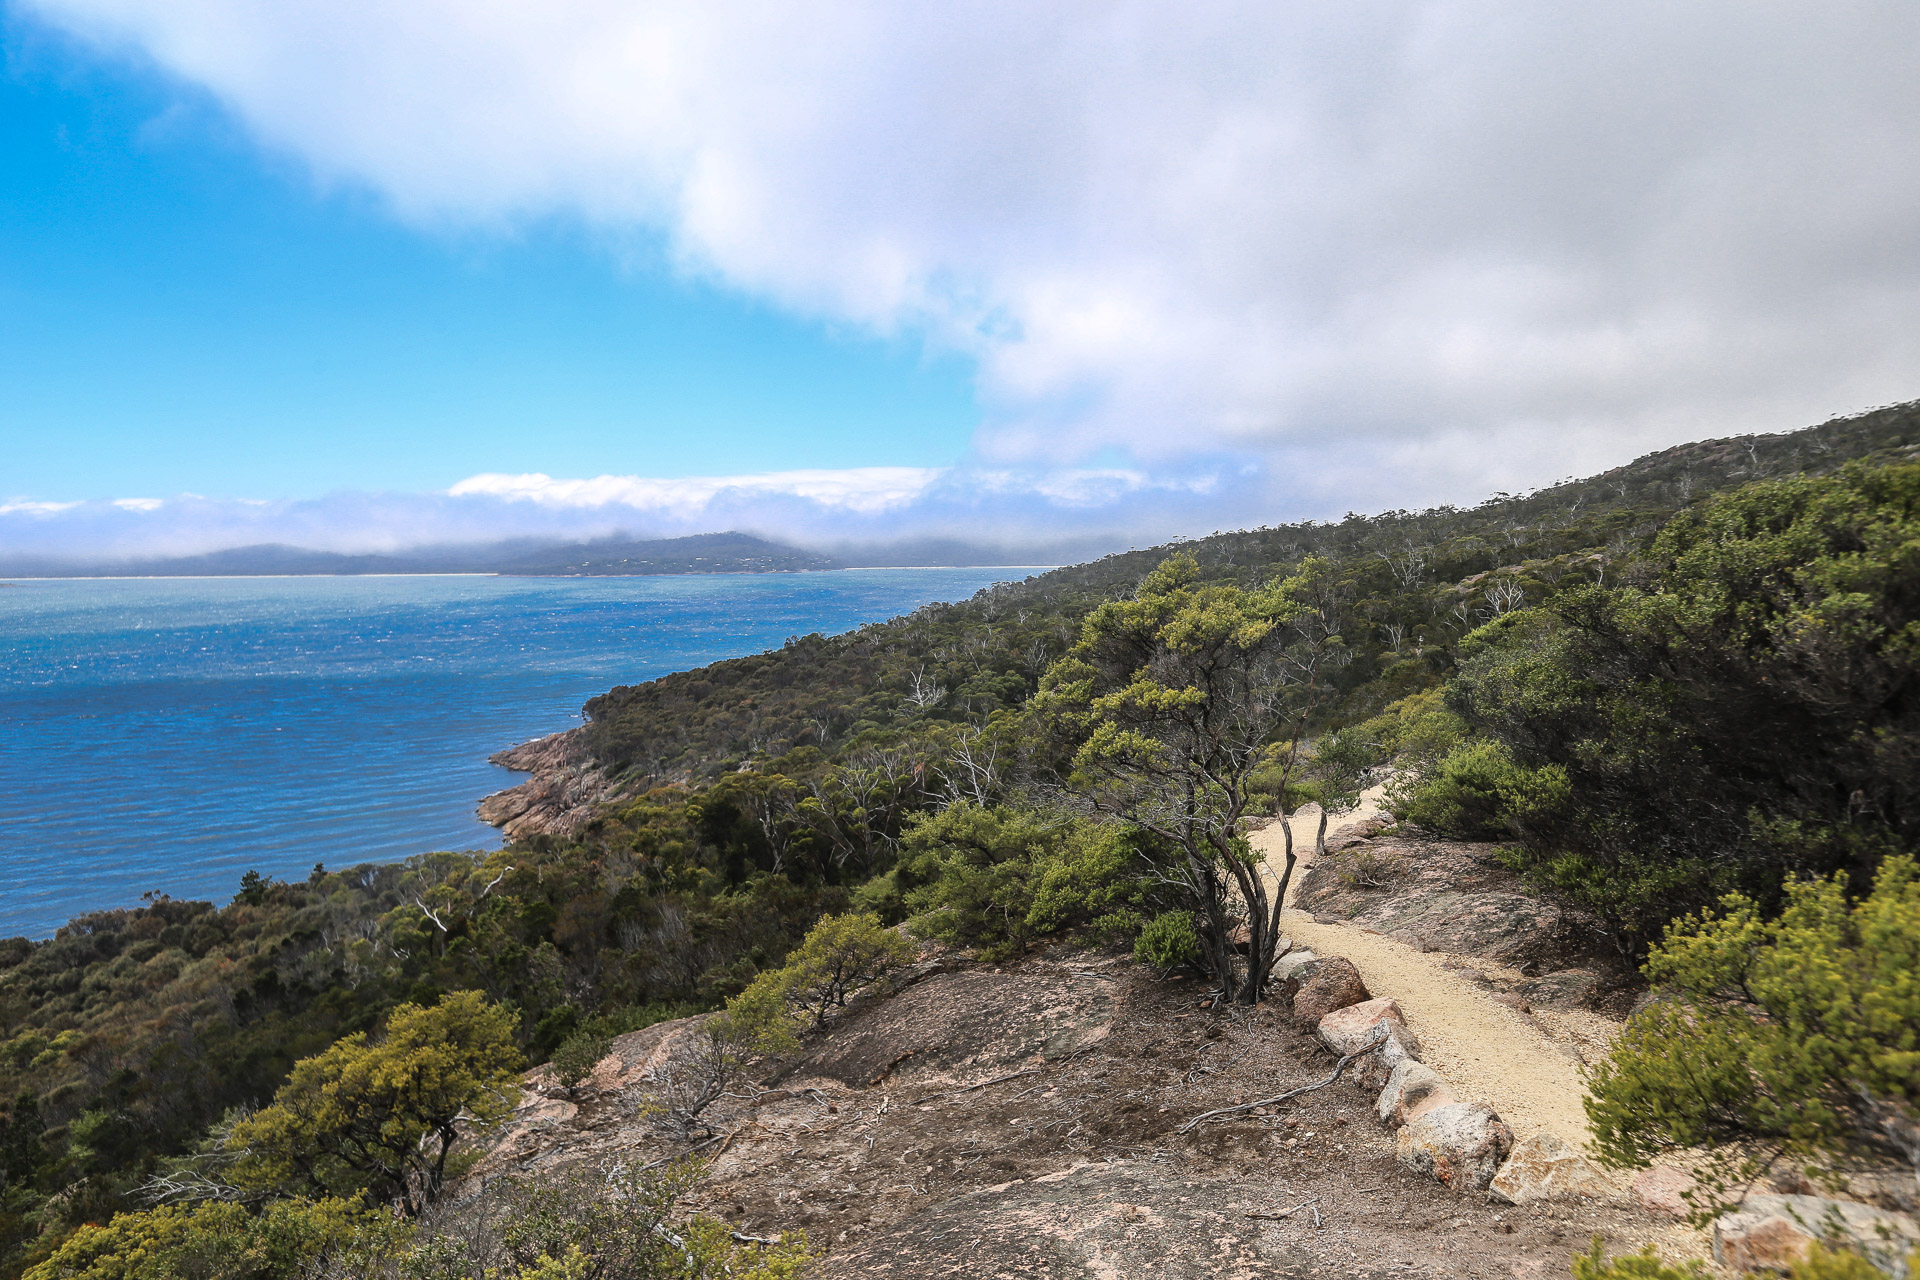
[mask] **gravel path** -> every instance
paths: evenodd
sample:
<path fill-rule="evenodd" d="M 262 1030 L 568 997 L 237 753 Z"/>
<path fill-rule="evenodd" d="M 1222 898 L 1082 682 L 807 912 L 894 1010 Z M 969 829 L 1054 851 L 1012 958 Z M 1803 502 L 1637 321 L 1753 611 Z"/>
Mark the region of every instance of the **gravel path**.
<path fill-rule="evenodd" d="M 1445 955 L 1421 952 L 1382 935 L 1345 924 L 1315 922 L 1309 914 L 1289 908 L 1283 917 L 1283 929 L 1300 945 L 1323 955 L 1342 955 L 1358 968 L 1372 993 L 1395 998 L 1424 1047 L 1423 1058 L 1443 1076 L 1461 1101 L 1485 1101 L 1522 1137 L 1547 1128 L 1571 1144 L 1582 1145 L 1587 1137 L 1579 1053 L 1552 1038 L 1535 1017 L 1496 1003 L 1487 992 L 1444 966 Z M 1294 882 L 1310 864 L 1316 814 L 1310 807 L 1295 818 L 1296 847 L 1305 846 Z M 1250 836 L 1254 848 L 1277 862 L 1284 843 L 1277 823 Z M 1362 808 L 1339 824 L 1345 828 L 1377 813 L 1378 797 L 1372 794 Z M 1598 1015 L 1578 1015 L 1604 1025 Z"/>

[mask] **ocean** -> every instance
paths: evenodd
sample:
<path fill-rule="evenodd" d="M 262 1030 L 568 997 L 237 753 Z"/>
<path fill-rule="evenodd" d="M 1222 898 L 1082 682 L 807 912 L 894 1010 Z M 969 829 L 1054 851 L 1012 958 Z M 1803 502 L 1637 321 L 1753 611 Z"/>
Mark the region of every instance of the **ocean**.
<path fill-rule="evenodd" d="M 147 892 L 226 902 L 246 869 L 281 878 L 304 877 L 317 862 L 336 867 L 435 850 L 497 848 L 500 836 L 473 816 L 480 798 L 524 778 L 486 762 L 492 751 L 578 724 L 584 700 L 611 687 L 779 646 L 789 635 L 841 631 L 1027 574 L 1027 569 L 871 569 L 821 573 L 611 578 L 521 578 L 462 576 L 25 580 L 0 588 L 0 936 L 46 937 L 79 912 L 137 904 Z"/>

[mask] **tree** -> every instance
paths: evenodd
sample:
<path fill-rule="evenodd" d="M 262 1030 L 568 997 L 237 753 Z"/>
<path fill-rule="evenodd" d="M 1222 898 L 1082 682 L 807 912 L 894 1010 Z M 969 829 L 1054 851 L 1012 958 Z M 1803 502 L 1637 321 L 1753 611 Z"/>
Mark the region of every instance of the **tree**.
<path fill-rule="evenodd" d="M 1750 898 L 1730 894 L 1719 912 L 1679 920 L 1651 954 L 1646 967 L 1664 997 L 1629 1020 L 1609 1059 L 1592 1073 L 1587 1108 L 1599 1155 L 1613 1165 L 1642 1166 L 1664 1151 L 1696 1147 L 1727 1153 L 1722 1183 L 1754 1175 L 1783 1154 L 1833 1164 L 1859 1154 L 1895 1155 L 1920 1173 L 1920 866 L 1905 856 L 1888 859 L 1866 899 L 1849 905 L 1843 877 L 1791 882 L 1782 915 L 1767 921 Z"/>
<path fill-rule="evenodd" d="M 1320 737 L 1306 754 L 1304 762 L 1304 788 L 1320 809 L 1315 834 L 1316 859 L 1324 857 L 1326 851 L 1325 840 L 1330 818 L 1353 812 L 1359 805 L 1364 791 L 1374 783 L 1384 756 L 1383 746 L 1361 727 L 1329 731 Z"/>
<path fill-rule="evenodd" d="M 831 1008 L 844 1007 L 848 995 L 912 960 L 915 949 L 896 931 L 884 928 L 876 915 L 864 911 L 823 916 L 789 957 L 778 977 L 790 1007 L 809 1016 L 816 1029 L 823 1028 Z"/>
<path fill-rule="evenodd" d="M 1905 465 L 1757 483 L 1680 514 L 1658 535 L 1632 586 L 1572 589 L 1547 608 L 1508 613 L 1468 639 L 1448 702 L 1480 732 L 1496 741 L 1512 768 L 1484 754 L 1473 772 L 1530 803 L 1498 808 L 1492 833 L 1519 840 L 1535 877 L 1612 923 L 1625 947 L 1641 948 L 1676 914 L 1705 907 L 1735 889 L 1771 905 L 1785 877 L 1847 871 L 1862 882 L 1887 853 L 1920 849 L 1920 466 Z"/>
<path fill-rule="evenodd" d="M 88 1224 L 60 1244 L 46 1260 L 27 1271 L 23 1280 L 298 1280 L 311 1274 L 311 1265 L 371 1235 L 389 1237 L 395 1234 L 389 1219 L 349 1200 L 329 1198 L 316 1201 L 297 1199 L 275 1201 L 258 1214 L 231 1202 L 205 1202 L 117 1214 L 106 1225 Z"/>
<path fill-rule="evenodd" d="M 1075 744 L 1071 794 L 1095 810 L 1119 817 L 1166 842 L 1178 855 L 1157 869 L 1158 880 L 1195 916 L 1202 960 L 1231 1002 L 1256 1003 L 1277 955 L 1280 906 L 1295 863 L 1289 824 L 1285 865 L 1272 892 L 1241 830 L 1256 795 L 1255 773 L 1276 774 L 1282 799 L 1301 764 L 1300 737 L 1324 693 L 1327 673 L 1343 659 L 1331 566 L 1309 556 L 1291 578 L 1259 590 L 1202 582 L 1191 554 L 1171 556 L 1142 581 L 1133 598 L 1106 603 L 1089 614 L 1077 645 L 1043 677 L 1040 706 Z M 1235 965 L 1235 924 L 1248 930 L 1245 974 Z"/>
<path fill-rule="evenodd" d="M 354 1271 L 355 1280 L 638 1280 L 796 1280 L 809 1260 L 804 1234 L 796 1232 L 772 1244 L 738 1239 L 719 1219 L 677 1212 L 677 1201 L 700 1179 L 705 1166 L 689 1159 L 658 1169 L 577 1169 L 560 1174 L 492 1179 L 479 1193 L 428 1217 L 412 1244 L 378 1265 Z"/>
<path fill-rule="evenodd" d="M 395 1008 L 381 1037 L 357 1033 L 341 1038 L 323 1053 L 298 1061 L 271 1105 L 233 1126 L 228 1147 L 243 1156 L 233 1171 L 236 1180 L 270 1187 L 306 1183 L 319 1191 L 363 1188 L 395 1203 L 410 1217 L 439 1197 L 462 1122 L 483 1126 L 499 1121 L 516 1105 L 522 1059 L 514 1040 L 514 1019 L 507 1010 L 488 1004 L 478 991 L 454 992 L 430 1009 L 408 1004 Z"/>

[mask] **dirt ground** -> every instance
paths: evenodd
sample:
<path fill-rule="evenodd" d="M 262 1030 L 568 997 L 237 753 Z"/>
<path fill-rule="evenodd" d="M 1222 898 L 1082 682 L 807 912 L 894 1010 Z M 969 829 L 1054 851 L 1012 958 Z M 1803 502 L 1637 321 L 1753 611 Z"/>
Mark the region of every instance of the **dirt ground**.
<path fill-rule="evenodd" d="M 1371 1120 L 1370 1097 L 1344 1082 L 1285 1104 L 1177 1133 L 1183 1123 L 1211 1107 L 1265 1097 L 1327 1076 L 1332 1056 L 1275 1007 L 1228 1011 L 1203 1008 L 1200 983 L 1155 978 L 1123 958 L 1059 953 L 1001 969 L 950 957 L 928 963 L 902 992 L 860 1004 L 802 1059 L 714 1110 L 709 1173 L 689 1202 L 753 1236 L 803 1229 L 822 1256 L 816 1273 L 829 1278 L 952 1276 L 1060 1278 L 1322 1276 L 1468 1277 L 1565 1276 L 1569 1257 L 1596 1232 L 1623 1249 L 1667 1234 L 1664 1223 L 1623 1202 L 1513 1209 L 1458 1195 L 1394 1162 L 1391 1133 Z M 643 1077 L 689 1028 L 683 1021 L 624 1036 L 575 1101 L 533 1094 L 479 1172 L 484 1176 L 571 1163 L 653 1161 L 681 1150 L 635 1109 Z"/>

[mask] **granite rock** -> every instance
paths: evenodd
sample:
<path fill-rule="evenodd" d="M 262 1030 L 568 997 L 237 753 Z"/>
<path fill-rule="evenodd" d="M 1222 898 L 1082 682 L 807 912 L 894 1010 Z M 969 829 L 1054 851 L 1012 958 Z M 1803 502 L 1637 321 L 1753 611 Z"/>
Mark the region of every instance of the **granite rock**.
<path fill-rule="evenodd" d="M 1396 1129 L 1410 1123 L 1428 1112 L 1456 1101 L 1443 1078 L 1426 1066 L 1416 1061 L 1403 1061 L 1393 1069 L 1381 1091 L 1375 1106 L 1376 1115 L 1382 1124 Z"/>
<path fill-rule="evenodd" d="M 1611 1188 L 1592 1163 L 1551 1132 L 1541 1131 L 1517 1143 L 1489 1185 L 1490 1198 L 1498 1202 L 1516 1205 L 1544 1201 L 1607 1198 Z"/>
<path fill-rule="evenodd" d="M 1403 1126 L 1396 1135 L 1395 1154 L 1400 1164 L 1460 1192 L 1484 1193 L 1513 1146 L 1513 1134 L 1499 1116 L 1484 1104 L 1455 1102 L 1436 1107 Z"/>

